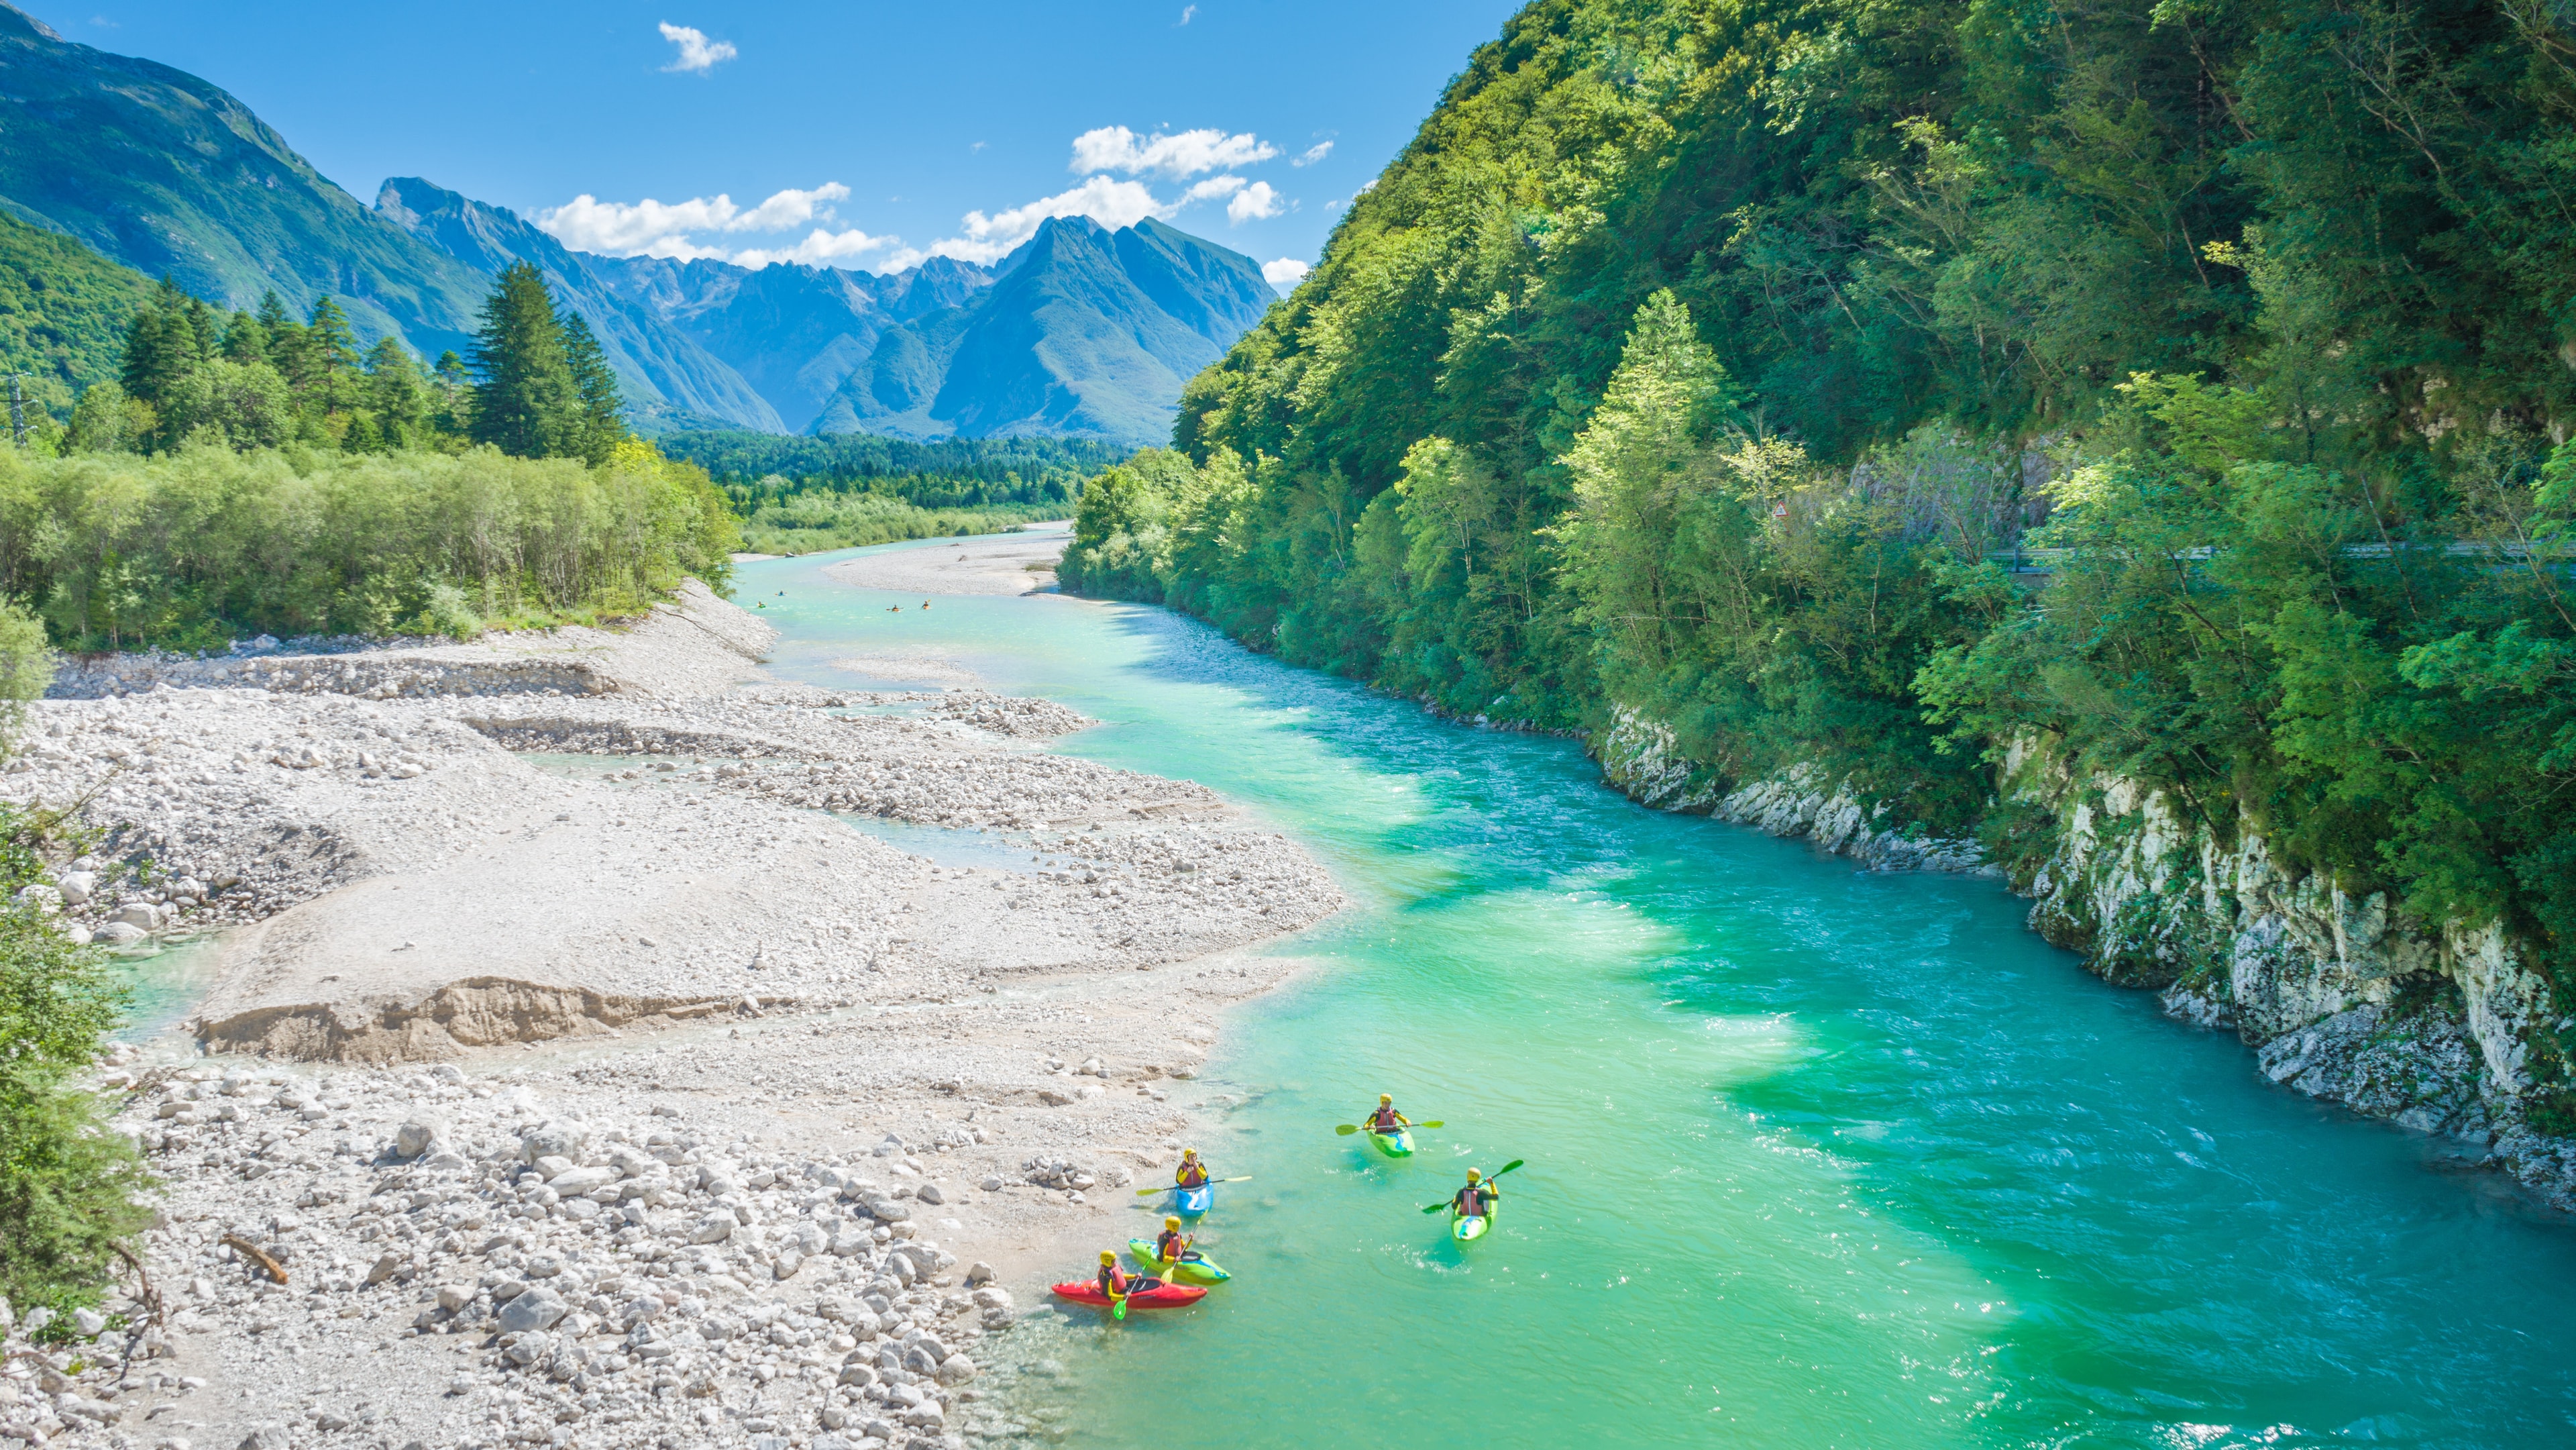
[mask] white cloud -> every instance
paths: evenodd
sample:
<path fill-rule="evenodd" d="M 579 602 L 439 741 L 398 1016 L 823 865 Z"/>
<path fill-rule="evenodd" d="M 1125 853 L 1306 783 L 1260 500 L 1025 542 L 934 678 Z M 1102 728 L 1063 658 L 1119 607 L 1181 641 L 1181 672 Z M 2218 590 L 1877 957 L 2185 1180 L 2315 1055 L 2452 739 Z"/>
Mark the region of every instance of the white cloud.
<path fill-rule="evenodd" d="M 997 212 L 969 211 L 960 221 L 960 233 L 919 246 L 854 227 L 840 229 L 833 205 L 852 196 L 841 182 L 778 190 L 754 207 L 740 207 L 726 193 L 669 203 L 649 198 L 633 203 L 602 201 L 588 193 L 531 217 L 531 222 L 575 250 L 618 256 L 649 256 L 682 260 L 717 258 L 755 269 L 778 263 L 853 266 L 863 258 L 876 270 L 903 270 L 935 255 L 988 265 L 1027 241 L 1050 218 L 1081 216 L 1115 231 L 1149 219 L 1169 219 L 1192 205 L 1223 200 L 1233 223 L 1282 215 L 1290 206 L 1274 187 L 1227 170 L 1200 176 L 1232 157 L 1257 162 L 1280 154 L 1250 134 L 1229 136 L 1214 130 L 1140 138 L 1123 128 L 1104 128 L 1076 141 L 1077 158 L 1101 161 L 1100 171 L 1156 172 L 1176 180 L 1199 177 L 1167 199 L 1145 181 L 1095 173 L 1068 190 Z M 719 243 L 727 235 L 789 232 L 810 226 L 806 236 L 792 244 L 732 249 Z"/>
<path fill-rule="evenodd" d="M 899 238 L 889 235 L 871 235 L 855 228 L 836 233 L 818 227 L 794 247 L 777 249 L 752 248 L 732 254 L 728 260 L 738 265 L 755 270 L 779 262 L 790 262 L 811 265 L 837 265 L 870 252 L 895 248 L 900 245 Z"/>
<path fill-rule="evenodd" d="M 1178 22 L 1178 26 L 1188 26 L 1199 6 L 1192 4 L 1185 6 Z"/>
<path fill-rule="evenodd" d="M 965 236 L 935 242 L 925 251 L 897 254 L 914 258 L 943 255 L 981 264 L 997 260 L 1034 234 L 1043 221 L 1056 217 L 1085 216 L 1114 231 L 1150 217 L 1168 217 L 1178 208 L 1158 201 L 1144 184 L 1095 175 L 1071 190 L 991 215 L 976 210 L 967 213 L 962 222 Z M 910 265 L 908 261 L 889 259 L 894 266 Z"/>
<path fill-rule="evenodd" d="M 678 26 L 663 21 L 658 28 L 663 38 L 679 48 L 672 64 L 663 68 L 666 72 L 687 73 L 709 72 L 716 64 L 737 57 L 738 50 L 730 41 L 710 41 L 703 32 L 692 27 Z"/>
<path fill-rule="evenodd" d="M 669 204 L 648 198 L 636 203 L 603 202 L 586 192 L 563 206 L 533 214 L 531 222 L 575 250 L 618 256 L 646 255 L 684 260 L 706 257 L 729 258 L 754 267 L 778 260 L 821 261 L 894 245 L 893 238 L 872 237 L 856 228 L 835 233 L 820 227 L 793 248 L 759 249 L 733 256 L 725 248 L 692 240 L 694 234 L 787 231 L 814 221 L 835 219 L 829 203 L 846 199 L 851 194 L 844 184 L 828 182 L 813 189 L 782 189 L 748 211 L 737 206 L 726 193 Z"/>
<path fill-rule="evenodd" d="M 819 216 L 831 219 L 831 207 L 820 204 L 847 199 L 851 191 L 843 184 L 831 182 L 810 190 L 784 189 L 772 195 L 755 208 L 724 223 L 727 231 L 781 231 L 805 224 Z"/>
<path fill-rule="evenodd" d="M 1227 134 L 1213 127 L 1141 138 L 1124 126 L 1096 128 L 1075 138 L 1070 169 L 1077 172 L 1123 172 L 1132 176 L 1151 172 L 1176 180 L 1210 171 L 1252 165 L 1279 156 L 1278 148 L 1250 133 Z"/>
<path fill-rule="evenodd" d="M 1230 224 L 1239 225 L 1246 221 L 1274 217 L 1282 214 L 1286 208 L 1274 189 L 1267 182 L 1255 182 L 1234 195 L 1227 205 L 1226 212 Z"/>
<path fill-rule="evenodd" d="M 740 212 L 725 194 L 668 204 L 649 199 L 633 204 L 600 201 L 586 192 L 565 205 L 532 214 L 531 222 L 572 249 L 615 256 L 648 255 L 684 259 L 723 255 L 722 249 L 697 247 L 686 240 L 687 233 L 724 229 Z"/>
<path fill-rule="evenodd" d="M 1327 158 L 1336 143 L 1330 139 L 1318 143 L 1291 160 L 1291 166 L 1300 168 L 1315 164 Z"/>
<path fill-rule="evenodd" d="M 1275 287 L 1284 290 L 1292 288 L 1310 272 L 1310 264 L 1297 259 L 1284 257 L 1263 264 L 1262 271 L 1265 280 Z"/>

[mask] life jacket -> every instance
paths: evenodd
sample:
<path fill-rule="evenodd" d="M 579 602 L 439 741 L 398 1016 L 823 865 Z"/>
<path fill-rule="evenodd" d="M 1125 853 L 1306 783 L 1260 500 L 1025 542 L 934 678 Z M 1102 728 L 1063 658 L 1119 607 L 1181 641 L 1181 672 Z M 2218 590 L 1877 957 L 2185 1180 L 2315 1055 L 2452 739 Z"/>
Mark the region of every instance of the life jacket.
<path fill-rule="evenodd" d="M 1372 1127 L 1374 1131 L 1390 1134 L 1400 1131 L 1403 1126 L 1400 1115 L 1390 1106 L 1378 1109 L 1372 1117 Z"/>
<path fill-rule="evenodd" d="M 1116 1298 L 1129 1292 L 1130 1277 L 1113 1266 L 1105 1265 L 1098 1271 L 1096 1282 L 1100 1290 L 1105 1296 Z"/>
<path fill-rule="evenodd" d="M 1176 1173 L 1176 1183 L 1183 1188 L 1193 1188 L 1205 1184 L 1208 1180 L 1208 1174 L 1203 1163 L 1183 1165 Z"/>
<path fill-rule="evenodd" d="M 1176 1230 L 1165 1230 L 1156 1241 L 1158 1258 L 1177 1261 L 1187 1249 L 1187 1237 Z"/>
<path fill-rule="evenodd" d="M 1453 1199 L 1453 1205 L 1462 1216 L 1483 1216 L 1489 1212 L 1491 1201 L 1495 1194 L 1486 1180 L 1462 1188 Z"/>

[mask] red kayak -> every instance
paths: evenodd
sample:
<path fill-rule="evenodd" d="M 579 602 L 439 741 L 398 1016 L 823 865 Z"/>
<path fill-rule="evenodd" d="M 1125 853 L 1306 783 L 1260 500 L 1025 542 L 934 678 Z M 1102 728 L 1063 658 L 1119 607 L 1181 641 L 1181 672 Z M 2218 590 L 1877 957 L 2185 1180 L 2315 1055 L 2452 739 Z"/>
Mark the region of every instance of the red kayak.
<path fill-rule="evenodd" d="M 1173 1284 L 1148 1279 L 1137 1282 L 1152 1286 L 1139 1288 L 1125 1297 L 1130 1308 L 1176 1308 L 1191 1305 L 1204 1297 L 1208 1291 L 1203 1287 Z M 1059 1297 L 1100 1308 L 1113 1308 L 1113 1303 L 1098 1287 L 1095 1281 L 1086 1280 L 1054 1284 L 1051 1290 Z"/>

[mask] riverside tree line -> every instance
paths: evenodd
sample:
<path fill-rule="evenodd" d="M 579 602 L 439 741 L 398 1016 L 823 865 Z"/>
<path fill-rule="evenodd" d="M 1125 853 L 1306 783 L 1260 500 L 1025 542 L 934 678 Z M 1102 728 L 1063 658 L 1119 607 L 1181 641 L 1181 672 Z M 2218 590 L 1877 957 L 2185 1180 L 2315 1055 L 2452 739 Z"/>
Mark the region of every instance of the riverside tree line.
<path fill-rule="evenodd" d="M 490 624 L 534 623 L 640 609 L 690 574 L 722 588 L 739 535 L 732 511 L 699 467 L 670 460 L 626 430 L 616 380 L 584 319 L 558 310 L 536 269 L 518 263 L 502 272 L 483 309 L 472 357 L 424 365 L 390 337 L 361 355 L 339 307 L 327 296 L 297 320 L 271 294 L 258 309 L 224 314 L 166 284 L 128 329 L 120 380 L 86 389 L 56 450 L 0 451 L 0 593 L 31 606 L 59 648 L 218 648 L 251 633 L 470 634 Z"/>
<path fill-rule="evenodd" d="M 2502 920 L 2576 1013 L 2576 547 L 2576 38 L 2562 7 L 2438 0 L 2267 0 L 2104 7 L 1539 0 L 1478 53 L 1409 147 L 1349 210 L 1310 278 L 1186 392 L 1172 452 L 1145 455 L 1089 486 L 1063 579 L 1094 593 L 1170 602 L 1284 657 L 1420 695 L 1459 715 L 1609 737 L 1624 718 L 1665 726 L 1702 783 L 1724 786 L 1813 765 L 1917 832 L 1978 835 L 2024 878 L 2054 841 L 2055 817 L 1998 789 L 2004 752 L 2025 744 L 2081 791 L 2105 773 L 2146 781 L 2225 842 L 2257 829 L 2286 866 L 2389 897 L 2416 924 Z M 2542 1126 L 2576 1131 L 2575 1036 L 2535 1043 Z M 2126 970 L 2145 979 L 2220 966 L 2147 942 Z M 2044 576 L 2010 568 L 2032 547 L 2050 548 Z"/>

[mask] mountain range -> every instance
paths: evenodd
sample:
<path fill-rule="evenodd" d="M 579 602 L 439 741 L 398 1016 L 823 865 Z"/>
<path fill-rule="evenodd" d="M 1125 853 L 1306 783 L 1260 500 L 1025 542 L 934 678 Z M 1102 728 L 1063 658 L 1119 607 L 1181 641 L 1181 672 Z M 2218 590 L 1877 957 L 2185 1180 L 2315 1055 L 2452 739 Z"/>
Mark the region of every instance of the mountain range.
<path fill-rule="evenodd" d="M 1112 231 L 1084 218 L 1052 218 L 1017 250 L 987 267 L 938 257 L 893 275 L 781 263 L 762 268 L 577 253 L 517 215 L 413 177 L 387 180 L 371 208 L 325 178 L 239 100 L 215 85 L 171 67 L 70 42 L 23 12 L 0 2 L 0 211 L 227 307 L 250 307 L 272 289 L 300 313 L 325 294 L 337 297 L 364 341 L 393 334 L 427 357 L 467 348 L 493 274 L 515 260 L 536 266 L 562 305 L 585 315 L 606 349 L 640 431 L 724 427 L 773 432 L 871 432 L 906 438 L 1063 436 L 1141 446 L 1168 440 L 1183 379 L 1224 354 L 1277 297 L 1251 258 L 1152 220 Z"/>

